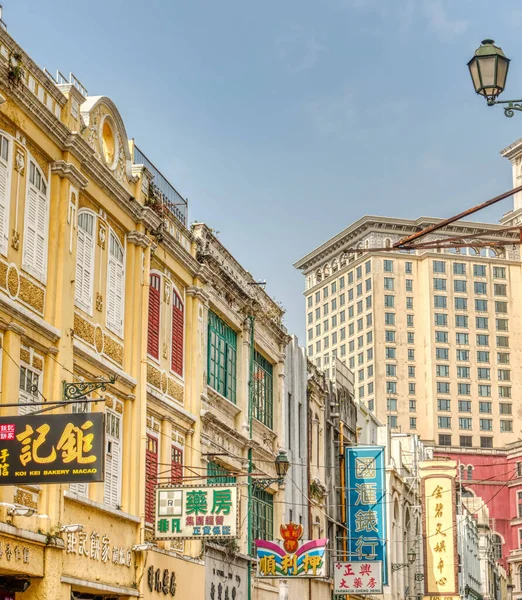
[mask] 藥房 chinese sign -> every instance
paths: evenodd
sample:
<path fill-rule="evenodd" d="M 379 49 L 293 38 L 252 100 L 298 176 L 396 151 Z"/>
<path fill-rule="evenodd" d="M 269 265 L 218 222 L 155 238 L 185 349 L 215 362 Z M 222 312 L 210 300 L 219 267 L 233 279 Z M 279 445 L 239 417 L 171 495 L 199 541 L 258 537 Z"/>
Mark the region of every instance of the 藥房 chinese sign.
<path fill-rule="evenodd" d="M 118 546 L 112 544 L 109 536 L 103 533 L 92 531 L 90 534 L 84 531 L 77 532 L 67 532 L 66 547 L 66 554 L 75 554 L 86 559 L 122 566 L 131 567 L 132 563 L 132 553 L 131 548 Z"/>
<path fill-rule="evenodd" d="M 0 417 L 0 485 L 32 483 L 63 483 L 104 481 L 104 430 L 102 413 L 83 413 L 81 414 L 49 415 Z"/>
<path fill-rule="evenodd" d="M 385 511 L 386 497 L 384 465 L 384 446 L 358 446 L 346 449 L 346 487 L 347 525 L 349 533 L 348 556 L 351 563 L 360 562 L 380 562 L 383 569 L 383 583 L 386 583 L 386 532 Z"/>
<path fill-rule="evenodd" d="M 455 483 L 456 465 L 455 461 L 434 461 L 421 462 L 420 467 L 422 483 L 423 530 L 424 538 L 424 575 L 425 595 L 443 597 L 458 595 L 458 566 L 456 540 Z"/>
<path fill-rule="evenodd" d="M 197 539 L 206 538 L 236 538 L 238 534 L 238 501 L 237 486 L 233 485 L 226 486 L 174 487 L 157 488 L 156 496 L 155 538 L 164 540 L 182 538 L 186 539 L 193 538 Z"/>
<path fill-rule="evenodd" d="M 328 539 L 322 539 L 307 541 L 300 540 L 303 534 L 303 525 L 290 522 L 286 525 L 281 525 L 280 530 L 284 542 L 279 543 L 263 540 L 255 540 L 257 552 L 257 577 L 266 578 L 325 577 L 325 551 Z"/>
<path fill-rule="evenodd" d="M 379 594 L 383 593 L 382 586 L 382 563 L 378 561 L 366 562 L 338 562 L 334 563 L 334 594 Z"/>

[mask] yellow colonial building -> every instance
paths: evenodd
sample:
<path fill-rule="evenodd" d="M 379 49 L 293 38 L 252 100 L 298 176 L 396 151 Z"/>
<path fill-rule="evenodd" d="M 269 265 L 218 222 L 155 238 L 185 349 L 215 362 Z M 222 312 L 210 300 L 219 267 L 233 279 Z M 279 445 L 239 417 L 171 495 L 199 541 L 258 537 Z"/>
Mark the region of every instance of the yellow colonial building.
<path fill-rule="evenodd" d="M 0 485 L 0 600 L 79 600 L 177 597 L 194 599 L 278 598 L 278 584 L 254 579 L 248 554 L 256 538 L 274 539 L 281 523 L 283 502 L 274 462 L 280 449 L 285 350 L 288 340 L 280 308 L 229 253 L 205 224 L 187 227 L 187 203 L 144 152 L 129 139 L 116 105 L 106 96 L 91 96 L 74 75 L 54 77 L 39 68 L 4 30 L 0 30 L 0 442 L 10 426 L 1 418 L 37 414 L 95 421 L 102 412 L 104 428 L 101 476 L 89 481 Z M 238 486 L 237 539 L 208 541 L 179 538 L 156 542 L 156 488 L 173 484 Z M 41 469 L 43 449 L 55 453 L 41 428 L 28 432 L 26 471 Z M 75 438 L 68 438 L 68 452 L 89 449 L 88 435 L 77 426 Z M 0 479 L 9 465 L 0 453 Z"/>
<path fill-rule="evenodd" d="M 63 381 L 77 385 L 68 394 L 93 389 L 87 397 L 100 402 L 79 402 L 69 407 L 49 405 L 47 414 L 102 412 L 105 418 L 104 482 L 0 486 L 0 598 L 59 599 L 188 597 L 204 599 L 204 562 L 196 557 L 199 547 L 181 542 L 146 544 L 153 539 L 154 487 L 159 483 L 181 483 L 186 465 L 200 464 L 199 406 L 203 383 L 202 310 L 205 300 L 194 238 L 186 226 L 187 203 L 149 160 L 128 138 L 120 113 L 109 97 L 92 97 L 74 76 L 53 78 L 37 66 L 4 30 L 0 30 L 0 277 L 1 395 L 2 417 L 42 410 L 46 403 L 64 399 Z M 113 381 L 100 390 L 88 382 Z"/>

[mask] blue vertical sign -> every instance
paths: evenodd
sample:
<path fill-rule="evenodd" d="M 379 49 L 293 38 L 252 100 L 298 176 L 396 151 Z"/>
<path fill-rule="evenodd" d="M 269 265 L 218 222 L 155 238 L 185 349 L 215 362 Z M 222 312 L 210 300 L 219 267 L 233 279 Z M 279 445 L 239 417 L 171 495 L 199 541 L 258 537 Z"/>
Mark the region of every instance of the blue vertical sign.
<path fill-rule="evenodd" d="M 386 502 L 384 446 L 357 446 L 346 449 L 345 459 L 346 481 L 346 508 L 348 535 L 348 549 L 350 561 L 382 561 L 383 569 L 383 583 L 387 584 L 386 547 Z"/>

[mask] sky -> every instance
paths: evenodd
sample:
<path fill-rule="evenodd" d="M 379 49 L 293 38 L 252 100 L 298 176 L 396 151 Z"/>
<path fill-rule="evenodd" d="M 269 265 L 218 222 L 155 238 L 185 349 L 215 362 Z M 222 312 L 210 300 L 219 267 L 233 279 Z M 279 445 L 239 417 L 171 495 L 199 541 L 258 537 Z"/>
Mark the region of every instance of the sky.
<path fill-rule="evenodd" d="M 305 316 L 303 276 L 291 264 L 365 214 L 412 218 L 423 215 L 446 217 L 512 188 L 511 167 L 498 151 L 522 136 L 522 112 L 508 120 L 500 107 L 489 107 L 474 93 L 466 64 L 483 38 L 493 38 L 512 60 L 505 95 L 508 100 L 522 98 L 522 8 L 519 0 L 368 0 L 153 0 L 91 0 L 87 3 L 73 0 L 3 0 L 3 17 L 9 32 L 36 63 L 52 72 L 74 73 L 92 95 L 106 95 L 116 103 L 129 135 L 189 202 L 189 222 L 204 222 L 218 232 L 220 241 L 255 278 L 267 281 L 266 291 L 286 307 L 285 326 L 304 343 Z M 513 207 L 508 199 L 500 207 L 478 214 L 477 221 L 495 220 Z"/>

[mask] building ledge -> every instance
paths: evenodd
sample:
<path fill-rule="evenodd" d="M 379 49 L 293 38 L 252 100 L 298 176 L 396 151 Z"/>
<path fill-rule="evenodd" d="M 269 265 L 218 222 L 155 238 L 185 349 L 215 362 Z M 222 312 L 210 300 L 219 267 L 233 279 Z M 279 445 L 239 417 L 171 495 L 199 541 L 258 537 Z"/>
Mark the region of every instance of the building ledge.
<path fill-rule="evenodd" d="M 139 524 L 141 523 L 141 519 L 138 517 L 129 513 L 112 508 L 84 497 L 78 496 L 68 491 L 64 491 L 64 497 L 69 500 L 82 504 L 109 514 L 118 518 Z"/>
<path fill-rule="evenodd" d="M 137 589 L 121 586 L 105 584 L 63 575 L 61 578 L 61 582 L 75 587 L 76 588 L 86 588 L 90 590 L 96 590 L 106 592 L 120 596 L 140 597 L 140 594 Z"/>
<path fill-rule="evenodd" d="M 45 535 L 20 528 L 14 526 L 6 523 L 0 522 L 0 533 L 19 538 L 25 539 L 43 545 L 47 545 L 48 541 L 48 537 Z M 54 538 L 56 540 L 60 540 L 62 543 L 58 541 L 52 545 L 56 547 L 64 548 L 63 541 L 58 538 Z"/>

